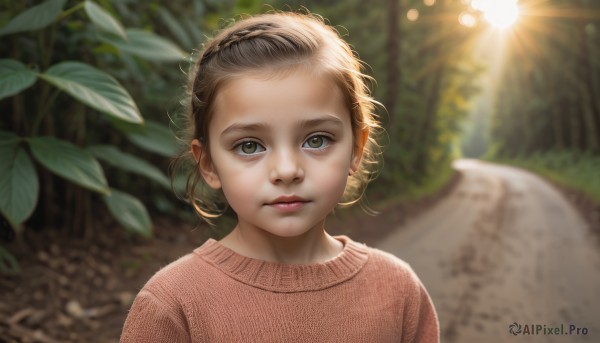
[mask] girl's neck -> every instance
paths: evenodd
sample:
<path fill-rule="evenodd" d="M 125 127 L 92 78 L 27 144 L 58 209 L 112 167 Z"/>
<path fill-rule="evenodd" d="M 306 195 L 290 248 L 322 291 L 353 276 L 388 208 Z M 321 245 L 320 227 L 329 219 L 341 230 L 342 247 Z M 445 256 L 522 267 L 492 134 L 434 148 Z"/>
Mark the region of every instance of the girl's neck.
<path fill-rule="evenodd" d="M 259 229 L 246 227 L 239 224 L 234 228 L 232 232 L 220 241 L 222 245 L 236 252 L 241 255 L 251 258 L 271 262 L 289 264 L 299 264 L 322 263 L 332 259 L 338 255 L 343 250 L 343 244 L 326 233 L 324 229 L 324 222 L 321 222 L 312 229 L 299 236 L 291 237 L 282 237 L 274 235 Z"/>

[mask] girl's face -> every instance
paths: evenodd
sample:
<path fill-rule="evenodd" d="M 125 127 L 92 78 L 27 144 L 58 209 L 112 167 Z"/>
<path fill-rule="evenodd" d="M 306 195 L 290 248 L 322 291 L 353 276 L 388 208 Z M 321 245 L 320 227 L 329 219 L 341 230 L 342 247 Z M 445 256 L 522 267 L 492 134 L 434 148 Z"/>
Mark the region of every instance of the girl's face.
<path fill-rule="evenodd" d="M 280 237 L 292 237 L 301 235 L 312 229 L 322 228 L 325 218 L 339 202 L 344 192 L 349 172 L 357 169 L 365 135 L 360 135 L 360 151 L 353 154 L 353 137 L 349 112 L 339 88 L 329 79 L 300 72 L 291 72 L 282 77 L 265 79 L 253 74 L 238 78 L 224 86 L 216 96 L 213 117 L 209 125 L 210 153 L 211 159 L 203 158 L 200 164 L 201 172 L 206 182 L 215 189 L 222 188 L 227 201 L 238 216 L 238 226 L 245 229 L 261 230 Z M 197 140 L 192 143 L 192 150 L 197 158 L 202 158 L 201 145 Z"/>

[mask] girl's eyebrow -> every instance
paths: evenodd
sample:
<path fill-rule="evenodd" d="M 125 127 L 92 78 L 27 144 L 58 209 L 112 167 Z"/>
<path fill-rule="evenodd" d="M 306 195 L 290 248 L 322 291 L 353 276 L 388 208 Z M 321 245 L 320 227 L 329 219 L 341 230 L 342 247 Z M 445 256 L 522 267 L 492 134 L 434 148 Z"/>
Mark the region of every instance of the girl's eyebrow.
<path fill-rule="evenodd" d="M 264 123 L 234 123 L 221 132 L 221 137 L 235 132 L 261 131 L 265 131 L 270 128 L 271 125 Z M 322 125 L 327 124 L 333 125 L 339 128 L 343 128 L 343 124 L 342 120 L 334 116 L 328 115 L 327 117 L 310 119 L 306 120 L 300 121 L 299 127 L 303 129 L 317 127 Z"/>
<path fill-rule="evenodd" d="M 343 128 L 343 124 L 342 120 L 334 116 L 328 115 L 327 117 L 311 119 L 302 121 L 300 123 L 300 128 L 311 128 L 320 126 L 324 124 L 331 124 L 340 128 Z"/>
<path fill-rule="evenodd" d="M 225 136 L 232 133 L 236 132 L 259 131 L 264 131 L 264 130 L 268 129 L 269 125 L 268 124 L 258 123 L 234 123 L 225 129 L 221 134 L 221 136 Z"/>

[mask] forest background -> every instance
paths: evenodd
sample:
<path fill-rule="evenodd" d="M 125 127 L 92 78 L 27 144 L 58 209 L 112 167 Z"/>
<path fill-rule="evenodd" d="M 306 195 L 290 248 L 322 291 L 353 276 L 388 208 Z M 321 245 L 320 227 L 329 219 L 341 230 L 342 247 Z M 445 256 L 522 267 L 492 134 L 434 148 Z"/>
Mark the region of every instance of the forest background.
<path fill-rule="evenodd" d="M 5 274 L 20 273 L 17 253 L 36 233 L 49 230 L 84 242 L 95 238 L 96 232 L 125 230 L 125 239 L 152 238 L 155 218 L 167 217 L 198 224 L 191 208 L 173 195 L 168 174 L 170 161 L 182 149 L 175 136 L 181 129 L 187 71 L 207 37 L 238 15 L 303 8 L 321 15 L 339 30 L 365 63 L 366 72 L 374 77 L 373 96 L 385 106 L 377 109 L 387 133 L 383 138 L 383 169 L 366 196 L 375 211 L 393 203 L 414 201 L 440 190 L 454 174 L 450 162 L 459 157 L 483 158 L 526 167 L 585 194 L 600 204 L 600 2 L 589 0 L 519 0 L 521 16 L 515 25 L 505 30 L 494 29 L 468 0 L 289 1 L 217 0 L 172 1 L 107 0 L 85 1 L 59 0 L 35 1 L 0 1 L 0 28 L 0 271 Z M 219 222 L 220 231 L 210 233 L 215 236 L 224 235 L 234 219 L 229 215 Z M 175 176 L 174 188 L 181 190 L 182 180 Z"/>

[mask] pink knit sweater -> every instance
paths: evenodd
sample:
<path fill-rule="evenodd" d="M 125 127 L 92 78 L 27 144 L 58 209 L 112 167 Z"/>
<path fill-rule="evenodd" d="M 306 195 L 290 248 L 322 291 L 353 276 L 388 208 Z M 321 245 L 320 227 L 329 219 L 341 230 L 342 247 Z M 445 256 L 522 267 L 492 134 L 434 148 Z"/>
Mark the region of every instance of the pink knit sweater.
<path fill-rule="evenodd" d="M 344 245 L 343 252 L 333 259 L 320 264 L 278 264 L 244 257 L 211 239 L 189 254 L 165 267 L 150 279 L 135 299 L 124 326 L 121 342 L 418 342 L 439 342 L 438 320 L 430 298 L 419 279 L 408 265 L 392 255 L 357 243 L 344 236 L 337 236 Z"/>

